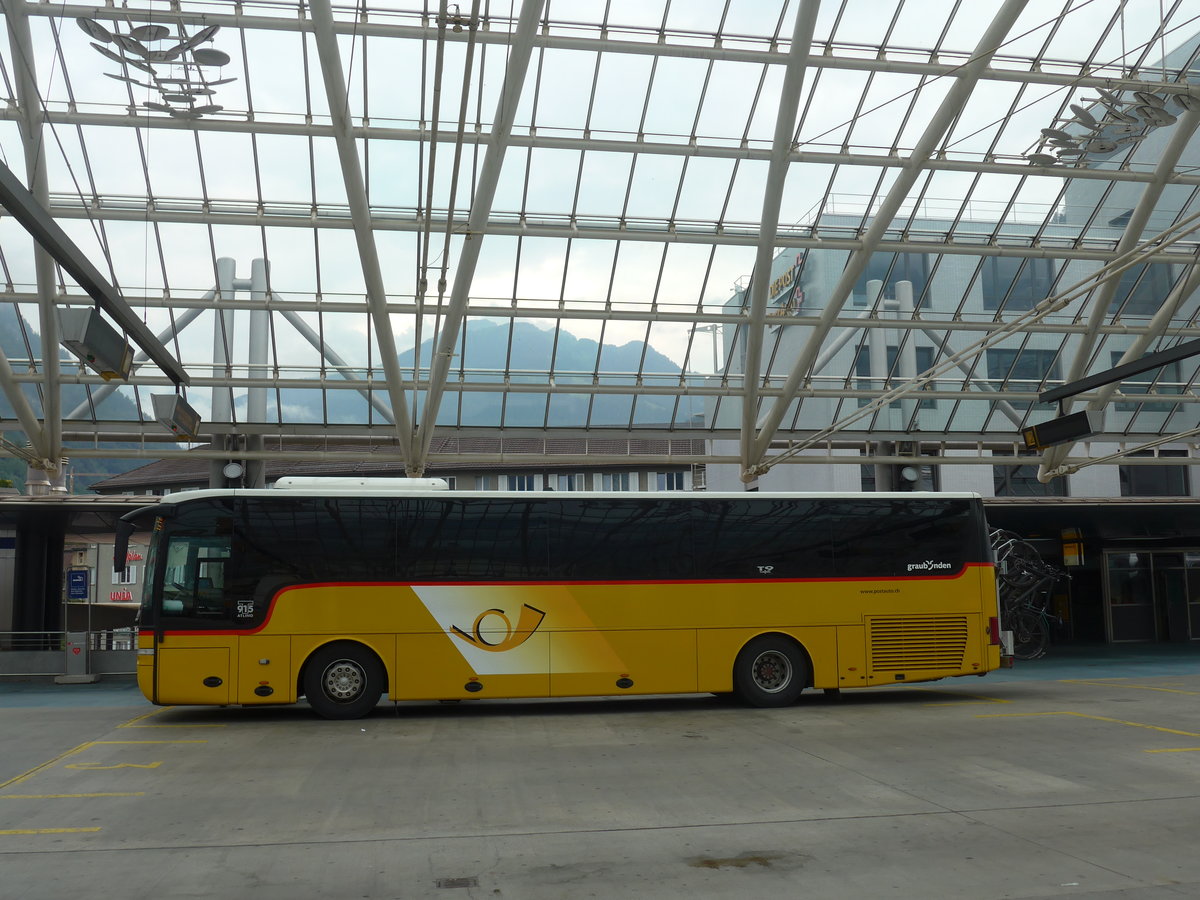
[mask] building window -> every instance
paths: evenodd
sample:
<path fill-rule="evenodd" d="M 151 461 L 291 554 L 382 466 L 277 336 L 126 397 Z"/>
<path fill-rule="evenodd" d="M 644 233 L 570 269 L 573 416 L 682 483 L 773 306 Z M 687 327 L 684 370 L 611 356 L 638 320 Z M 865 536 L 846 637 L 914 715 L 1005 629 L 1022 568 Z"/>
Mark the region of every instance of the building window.
<path fill-rule="evenodd" d="M 1151 317 L 1158 311 L 1169 294 L 1173 285 L 1174 275 L 1172 266 L 1168 264 L 1137 265 L 1125 271 L 1121 277 L 1109 307 L 1109 313 L 1125 316 Z"/>
<path fill-rule="evenodd" d="M 555 478 L 555 489 L 559 491 L 583 491 L 590 490 L 590 485 L 589 476 L 584 473 L 574 473 L 570 474 L 558 474 Z"/>
<path fill-rule="evenodd" d="M 1038 392 L 1046 381 L 1053 381 L 1061 378 L 1057 351 L 1048 349 L 1020 349 L 990 349 L 986 351 L 987 377 L 1001 390 Z M 1032 405 L 1031 401 L 1011 400 L 1012 407 L 1019 409 L 1027 409 Z"/>
<path fill-rule="evenodd" d="M 1052 294 L 1055 275 L 1055 261 L 1048 259 L 1025 259 L 1005 257 L 989 257 L 984 261 L 981 276 L 983 308 L 987 310 L 1003 310 L 1011 312 L 1029 310 Z"/>
<path fill-rule="evenodd" d="M 475 480 L 476 489 L 482 491 L 492 491 L 497 490 L 497 477 L 494 475 L 478 475 Z"/>
<path fill-rule="evenodd" d="M 1037 479 L 1038 465 L 1023 465 L 1021 466 L 993 466 L 993 472 L 995 497 L 1014 496 L 1067 496 L 1067 478 L 1057 477 L 1044 484 Z"/>
<path fill-rule="evenodd" d="M 129 585 L 136 584 L 137 566 L 127 564 L 123 572 L 112 571 L 111 583 L 114 585 Z"/>
<path fill-rule="evenodd" d="M 924 295 L 929 276 L 929 258 L 928 254 L 876 252 L 872 254 L 867 266 L 857 280 L 853 289 L 853 305 L 865 307 L 874 301 L 867 293 L 867 283 L 876 280 L 883 282 L 883 295 L 888 298 L 895 298 L 895 283 L 908 280 L 912 285 L 914 307 L 928 305 Z"/>
<path fill-rule="evenodd" d="M 660 491 L 680 491 L 685 490 L 684 476 L 685 472 L 680 471 L 675 472 L 657 473 L 656 480 L 656 488 Z"/>
<path fill-rule="evenodd" d="M 1190 492 L 1189 488 L 1188 469 L 1186 465 L 1123 465 L 1119 467 L 1121 496 L 1188 496 Z M 1165 450 L 1161 449 L 1157 451 L 1158 458 L 1171 457 L 1187 458 L 1187 450 Z M 1155 455 L 1155 450 L 1130 453 L 1129 457 L 1150 457 Z"/>
<path fill-rule="evenodd" d="M 602 476 L 602 486 L 604 491 L 631 491 L 631 480 L 630 473 L 626 472 L 619 473 L 604 473 Z"/>
<path fill-rule="evenodd" d="M 859 380 L 856 386 L 859 390 L 867 390 L 879 393 L 932 368 L 934 364 L 934 347 L 926 345 L 915 346 L 915 363 L 916 371 L 906 376 L 902 376 L 896 372 L 898 349 L 897 345 L 888 345 L 886 349 L 887 359 L 887 372 L 877 378 L 871 378 L 870 354 L 868 345 L 859 346 L 855 362 L 855 373 Z M 937 401 L 932 399 L 924 399 L 919 402 L 919 409 L 937 409 Z M 931 381 L 922 386 L 921 391 L 936 391 L 936 382 Z M 865 406 L 870 402 L 867 398 L 858 398 L 858 406 Z M 891 408 L 902 408 L 899 400 L 890 404 Z M 890 383 L 885 383 L 884 377 L 890 378 Z"/>
<path fill-rule="evenodd" d="M 511 491 L 532 491 L 537 489 L 536 484 L 536 476 L 531 474 L 525 474 L 523 475 L 510 475 L 504 476 L 505 480 L 506 490 Z"/>
<path fill-rule="evenodd" d="M 1159 394 L 1182 394 L 1183 382 L 1179 361 L 1162 366 L 1157 369 L 1131 376 L 1121 381 L 1119 390 L 1125 395 L 1146 394 L 1152 390 Z M 1177 405 L 1169 401 L 1155 401 L 1141 402 L 1134 400 L 1122 400 L 1114 404 L 1116 411 L 1172 412 Z M 1111 357 L 1113 367 L 1119 366 L 1122 353 L 1113 351 Z"/>

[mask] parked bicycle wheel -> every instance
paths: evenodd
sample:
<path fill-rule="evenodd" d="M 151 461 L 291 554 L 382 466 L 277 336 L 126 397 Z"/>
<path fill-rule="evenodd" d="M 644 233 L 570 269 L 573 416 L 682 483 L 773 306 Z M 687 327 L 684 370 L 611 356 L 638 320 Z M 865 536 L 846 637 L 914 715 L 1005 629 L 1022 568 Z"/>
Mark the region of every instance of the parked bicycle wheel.
<path fill-rule="evenodd" d="M 1033 660 L 1045 655 L 1049 642 L 1049 624 L 1044 612 L 1031 608 L 1020 608 L 1010 617 L 1009 624 L 1013 634 L 1013 655 L 1017 660 Z"/>

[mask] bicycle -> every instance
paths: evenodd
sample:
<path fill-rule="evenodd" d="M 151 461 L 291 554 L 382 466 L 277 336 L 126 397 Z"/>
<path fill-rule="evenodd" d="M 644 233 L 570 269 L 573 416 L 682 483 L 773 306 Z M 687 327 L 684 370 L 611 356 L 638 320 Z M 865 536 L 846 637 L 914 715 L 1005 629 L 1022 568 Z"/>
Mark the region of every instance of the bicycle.
<path fill-rule="evenodd" d="M 998 575 L 1005 584 L 1018 589 L 1030 587 L 1049 575 L 1056 575 L 1058 570 L 1046 565 L 1033 547 L 1014 533 L 995 528 L 990 534 L 991 543 L 996 560 Z"/>
<path fill-rule="evenodd" d="M 1061 570 L 1044 562 L 1033 547 L 1014 533 L 999 528 L 990 532 L 990 538 L 997 564 L 998 588 L 1001 604 L 1001 621 L 1013 635 L 1013 656 L 1021 661 L 1041 658 L 1048 650 L 1052 620 L 1059 621 L 1047 610 L 1051 588 L 1061 578 L 1069 577 Z"/>

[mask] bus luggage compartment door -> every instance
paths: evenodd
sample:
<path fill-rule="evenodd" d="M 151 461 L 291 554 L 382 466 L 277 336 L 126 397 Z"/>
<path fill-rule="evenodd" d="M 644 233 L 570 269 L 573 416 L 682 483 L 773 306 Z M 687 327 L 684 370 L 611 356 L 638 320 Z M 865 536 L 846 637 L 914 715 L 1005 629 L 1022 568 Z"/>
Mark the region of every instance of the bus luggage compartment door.
<path fill-rule="evenodd" d="M 553 633 L 551 640 L 551 696 L 583 696 L 658 693 L 685 693 L 697 691 L 697 638 L 695 629 L 611 629 L 603 631 L 585 630 Z"/>
<path fill-rule="evenodd" d="M 230 703 L 230 682 L 229 649 L 225 647 L 201 647 L 179 646 L 176 638 L 168 637 L 156 649 L 156 691 L 155 702 L 166 705 L 208 704 L 225 705 Z"/>
<path fill-rule="evenodd" d="M 512 698 L 549 696 L 549 637 L 544 634 L 535 634 L 511 649 L 504 649 L 502 644 L 488 644 L 485 648 L 472 641 L 473 634 L 459 633 L 441 634 L 403 634 L 397 637 L 396 674 L 389 691 L 391 699 L 459 699 L 497 697 Z"/>
<path fill-rule="evenodd" d="M 238 638 L 238 670 L 236 703 L 243 704 L 286 703 L 295 701 L 295 677 L 292 672 L 291 659 L 291 638 L 286 635 L 243 635 Z"/>

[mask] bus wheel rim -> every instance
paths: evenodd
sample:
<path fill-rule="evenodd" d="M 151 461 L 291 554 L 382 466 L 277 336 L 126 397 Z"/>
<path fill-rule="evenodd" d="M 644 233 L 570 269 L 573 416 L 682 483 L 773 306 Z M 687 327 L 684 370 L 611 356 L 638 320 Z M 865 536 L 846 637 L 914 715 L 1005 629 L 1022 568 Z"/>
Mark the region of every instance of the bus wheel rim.
<path fill-rule="evenodd" d="M 761 653 L 755 658 L 751 670 L 753 680 L 756 686 L 767 693 L 776 693 L 786 688 L 792 679 L 792 668 L 790 660 L 781 652 L 774 650 L 769 650 Z"/>
<path fill-rule="evenodd" d="M 353 700 L 361 694 L 365 683 L 365 674 L 362 668 L 352 660 L 342 659 L 331 663 L 325 670 L 322 682 L 327 696 L 336 701 L 345 702 Z"/>

